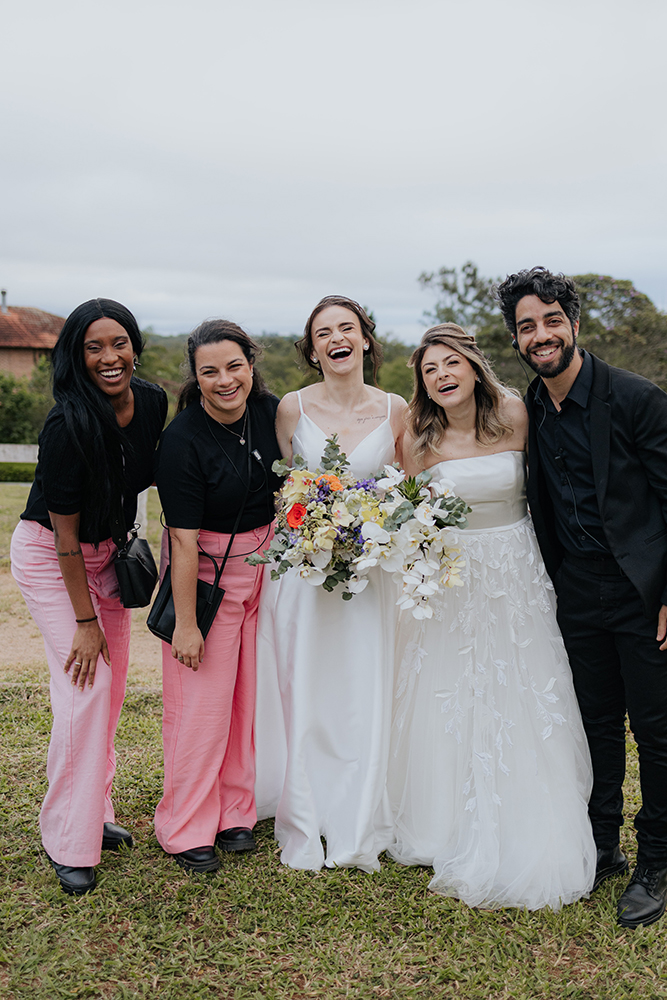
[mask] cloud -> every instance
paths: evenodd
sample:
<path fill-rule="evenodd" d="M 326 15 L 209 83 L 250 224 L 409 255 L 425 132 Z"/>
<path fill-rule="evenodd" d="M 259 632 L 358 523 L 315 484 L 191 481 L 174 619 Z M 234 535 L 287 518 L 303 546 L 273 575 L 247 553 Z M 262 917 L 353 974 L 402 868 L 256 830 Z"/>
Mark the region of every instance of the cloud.
<path fill-rule="evenodd" d="M 491 275 L 540 262 L 573 273 L 594 270 L 631 278 L 663 306 L 667 301 L 664 171 L 667 150 L 662 122 L 666 70 L 662 50 L 667 10 L 659 0 L 597 2 L 548 5 L 526 0 L 459 2 L 452 0 L 340 0 L 335 5 L 313 0 L 226 2 L 99 2 L 27 0 L 6 13 L 0 82 L 7 97 L 2 114 L 2 227 L 0 282 L 10 290 L 10 300 L 63 312 L 95 293 L 117 296 L 164 333 L 187 329 L 207 315 L 224 312 L 258 330 L 298 331 L 319 295 L 337 291 L 359 298 L 374 309 L 381 329 L 417 337 L 420 314 L 431 304 L 416 282 L 419 272 L 472 259 Z"/>

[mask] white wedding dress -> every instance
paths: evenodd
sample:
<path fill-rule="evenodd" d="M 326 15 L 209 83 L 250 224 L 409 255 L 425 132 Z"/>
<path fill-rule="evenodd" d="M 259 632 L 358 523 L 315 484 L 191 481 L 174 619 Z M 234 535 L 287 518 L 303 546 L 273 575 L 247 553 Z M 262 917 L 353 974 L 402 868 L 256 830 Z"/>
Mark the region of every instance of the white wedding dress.
<path fill-rule="evenodd" d="M 434 481 L 445 478 L 472 509 L 466 530 L 451 533 L 466 560 L 462 585 L 432 599 L 434 618 L 419 622 L 403 614 L 398 627 L 396 696 L 389 773 L 389 789 L 395 823 L 395 841 L 389 852 L 400 863 L 433 865 L 432 891 L 459 898 L 471 906 L 553 908 L 574 901 L 592 890 L 597 855 L 586 808 L 592 785 L 590 758 L 563 643 L 555 620 L 555 598 L 526 512 L 524 454 L 517 451 L 504 453 L 442 462 L 431 469 Z"/>
<path fill-rule="evenodd" d="M 392 842 L 391 819 L 386 788 L 393 687 L 393 654 L 397 591 L 389 575 L 379 570 L 371 572 L 366 590 L 344 602 L 339 588 L 330 593 L 306 583 L 293 569 L 276 582 L 270 580 L 267 566 L 260 607 L 257 656 L 256 761 L 256 798 L 259 818 L 275 815 L 275 835 L 282 848 L 281 861 L 294 868 L 319 870 L 323 866 L 357 867 L 368 872 L 379 869 L 378 854 Z M 390 421 L 390 396 L 386 418 L 348 456 L 351 472 L 360 479 L 367 478 L 394 460 L 394 439 Z M 319 467 L 327 436 L 302 410 L 293 438 L 293 452 L 304 456 L 311 470 Z"/>

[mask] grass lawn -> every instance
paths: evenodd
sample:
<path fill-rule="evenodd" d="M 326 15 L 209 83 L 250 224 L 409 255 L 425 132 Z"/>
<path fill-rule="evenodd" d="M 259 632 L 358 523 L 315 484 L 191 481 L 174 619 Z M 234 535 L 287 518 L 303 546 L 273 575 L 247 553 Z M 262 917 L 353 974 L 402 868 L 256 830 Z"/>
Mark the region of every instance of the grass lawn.
<path fill-rule="evenodd" d="M 200 998 L 208 1000 L 300 1000 L 304 998 L 476 998 L 663 998 L 667 996 L 667 917 L 652 927 L 629 932 L 615 925 L 615 904 L 625 880 L 608 881 L 591 899 L 568 907 L 561 912 L 480 911 L 428 893 L 429 869 L 404 869 L 385 858 L 380 874 L 368 875 L 358 871 L 295 872 L 281 865 L 270 821 L 258 825 L 258 851 L 248 856 L 224 855 L 222 869 L 211 876 L 188 875 L 161 852 L 152 832 L 152 813 L 161 792 L 160 688 L 140 676 L 130 685 L 118 733 L 118 769 L 115 792 L 118 820 L 135 834 L 136 848 L 133 852 L 105 853 L 98 869 L 98 890 L 82 898 L 67 897 L 61 890 L 39 844 L 38 813 L 46 785 L 45 768 L 50 722 L 48 684 L 42 675 L 22 675 L 17 662 L 17 674 L 0 684 L 0 884 L 0 996 L 1 1000 L 73 998 Z M 0 559 L 8 554 L 8 535 L 25 498 L 25 488 L 0 483 Z M 626 790 L 628 818 L 637 810 L 636 757 L 633 744 Z M 157 505 L 151 498 L 151 542 L 157 541 Z M 635 858 L 631 822 L 623 837 L 628 854 Z"/>

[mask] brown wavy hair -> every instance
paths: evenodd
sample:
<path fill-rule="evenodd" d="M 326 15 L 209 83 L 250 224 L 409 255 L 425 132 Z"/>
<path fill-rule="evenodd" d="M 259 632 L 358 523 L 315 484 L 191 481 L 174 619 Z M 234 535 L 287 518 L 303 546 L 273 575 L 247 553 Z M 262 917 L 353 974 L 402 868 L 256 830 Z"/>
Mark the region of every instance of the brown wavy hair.
<path fill-rule="evenodd" d="M 415 440 L 415 454 L 420 459 L 429 451 L 436 454 L 448 424 L 445 410 L 430 399 L 424 383 L 421 368 L 424 355 L 428 348 L 435 345 L 442 345 L 457 352 L 469 361 L 478 379 L 475 383 L 476 419 L 476 439 L 483 444 L 493 444 L 512 431 L 512 427 L 499 415 L 502 397 L 509 394 L 518 395 L 515 391 L 504 386 L 496 377 L 489 362 L 476 343 L 474 337 L 455 324 L 445 323 L 430 328 L 423 336 L 420 344 L 413 353 L 408 363 L 414 370 L 415 387 L 409 406 L 409 429 Z"/>
<path fill-rule="evenodd" d="M 382 348 L 374 336 L 376 324 L 367 314 L 363 307 L 356 301 L 341 295 L 331 295 L 323 297 L 311 313 L 306 323 L 303 336 L 295 345 L 303 361 L 312 368 L 321 373 L 320 365 L 312 360 L 313 345 L 312 332 L 314 322 L 320 312 L 331 306 L 339 306 L 353 312 L 359 321 L 364 339 L 368 342 L 369 346 L 367 356 L 372 366 L 373 380 L 377 386 L 377 374 L 383 358 Z"/>
<path fill-rule="evenodd" d="M 196 375 L 196 350 L 201 346 L 231 340 L 239 346 L 249 365 L 253 367 L 252 387 L 249 395 L 256 398 L 267 395 L 269 391 L 255 364 L 257 357 L 261 355 L 261 349 L 241 327 L 231 321 L 223 319 L 215 319 L 202 322 L 189 336 L 187 343 L 187 373 L 179 393 L 177 408 L 177 414 L 193 403 L 198 402 L 200 398 L 199 384 Z"/>

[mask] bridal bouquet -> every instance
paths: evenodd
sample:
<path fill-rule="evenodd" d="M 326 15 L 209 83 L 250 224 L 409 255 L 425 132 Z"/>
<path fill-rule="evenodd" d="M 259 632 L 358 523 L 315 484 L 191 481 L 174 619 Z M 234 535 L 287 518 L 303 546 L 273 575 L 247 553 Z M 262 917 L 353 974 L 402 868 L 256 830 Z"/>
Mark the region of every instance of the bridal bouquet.
<path fill-rule="evenodd" d="M 451 492 L 447 483 L 431 484 L 428 471 L 410 479 L 394 466 L 387 466 L 379 477 L 359 480 L 347 471 L 349 463 L 333 435 L 327 442 L 318 470 L 310 471 L 302 457 L 295 454 L 292 467 L 280 460 L 273 464 L 274 473 L 288 476 L 277 496 L 277 531 L 268 549 L 252 555 L 246 560 L 253 564 L 275 562 L 270 576 L 275 581 L 292 566 L 312 585 L 331 591 L 341 583 L 343 600 L 349 600 L 367 586 L 369 569 L 377 566 L 394 575 L 402 589 L 397 603 L 402 610 L 410 610 L 415 618 L 432 617 L 429 598 L 444 588 L 461 584 L 459 573 L 464 563 L 446 541 L 449 527 L 465 527 L 469 506 Z"/>

